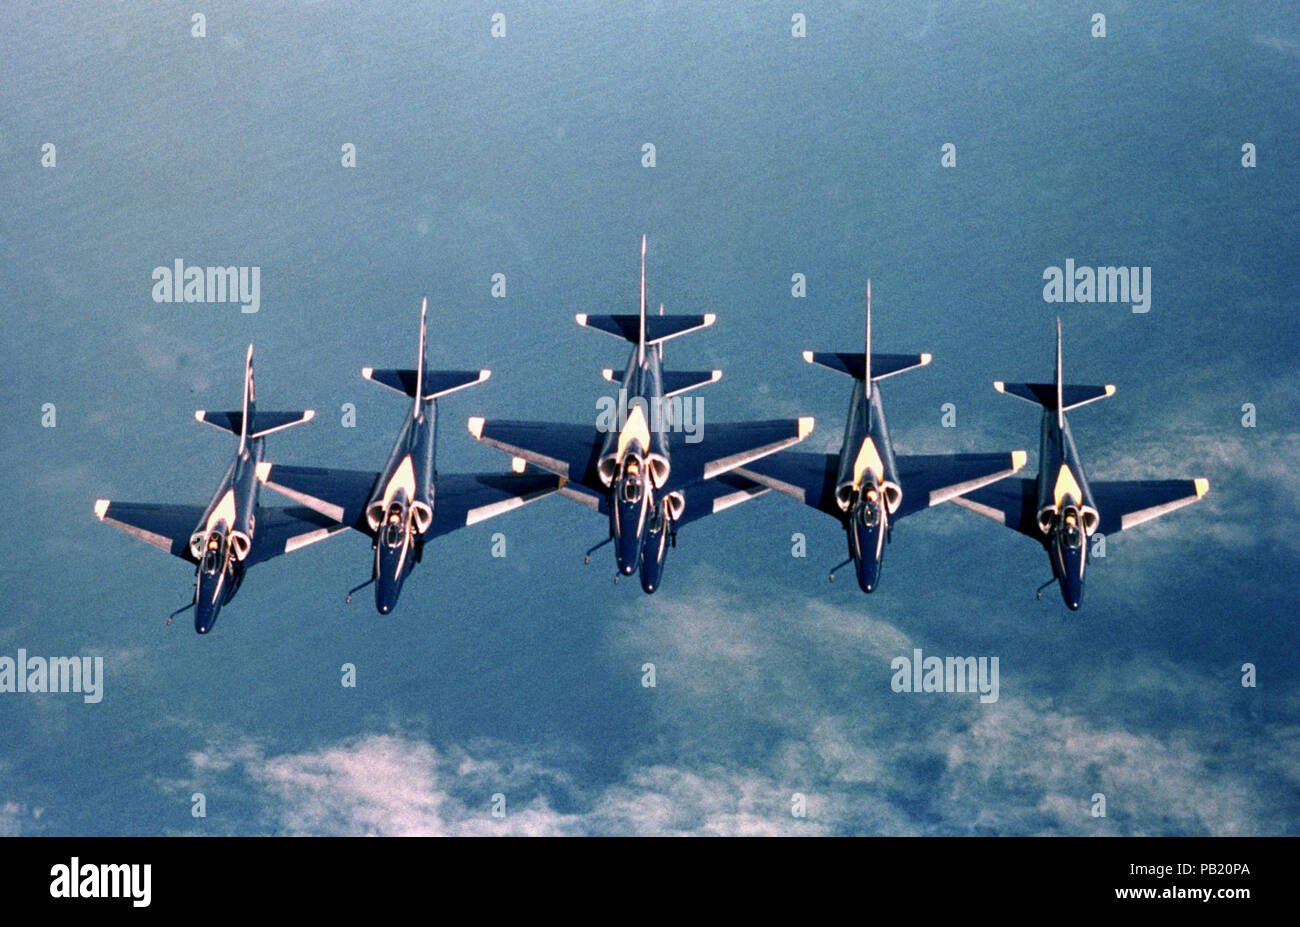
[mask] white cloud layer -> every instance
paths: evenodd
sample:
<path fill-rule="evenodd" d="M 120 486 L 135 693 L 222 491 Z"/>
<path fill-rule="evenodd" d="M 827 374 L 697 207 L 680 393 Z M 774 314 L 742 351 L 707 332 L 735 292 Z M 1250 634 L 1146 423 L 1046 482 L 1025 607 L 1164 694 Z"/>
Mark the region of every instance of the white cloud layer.
<path fill-rule="evenodd" d="M 181 786 L 251 790 L 262 804 L 267 831 L 296 834 L 434 835 L 495 834 L 1136 834 L 1203 833 L 1222 835 L 1284 832 L 1286 807 L 1273 802 L 1269 781 L 1294 795 L 1300 780 L 1294 749 L 1298 729 L 1258 726 L 1260 737 L 1234 740 L 1177 725 L 1156 735 L 1116 720 L 1104 722 L 1058 706 L 1048 697 L 1015 690 L 1028 684 L 1004 666 L 1003 695 L 995 705 L 957 694 L 902 695 L 889 689 L 889 660 L 919 645 L 891 623 L 856 610 L 815 603 L 785 614 L 771 603 L 755 610 L 738 594 L 724 592 L 694 601 L 655 599 L 656 607 L 611 621 L 610 659 L 656 662 L 659 686 L 643 694 L 652 701 L 642 750 L 605 782 L 579 782 L 568 756 L 491 740 L 442 747 L 399 729 L 373 733 L 299 752 L 272 753 L 256 742 L 231 736 L 190 756 L 195 779 Z M 1105 679 L 1117 699 L 1141 690 L 1153 667 L 1139 661 Z M 1107 817 L 1091 817 L 1091 796 L 1105 794 Z M 1221 686 L 1220 680 L 1187 680 L 1180 669 L 1180 685 Z M 490 813 L 497 793 L 505 795 L 505 818 Z M 806 797 L 806 817 L 792 815 L 797 793 Z M 1203 705 L 1218 711 L 1227 699 L 1206 698 Z"/>

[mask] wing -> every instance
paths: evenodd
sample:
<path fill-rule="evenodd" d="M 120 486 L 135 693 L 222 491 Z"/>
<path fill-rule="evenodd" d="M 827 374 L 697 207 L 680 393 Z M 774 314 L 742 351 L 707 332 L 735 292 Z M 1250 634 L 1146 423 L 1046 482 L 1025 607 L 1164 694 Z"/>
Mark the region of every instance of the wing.
<path fill-rule="evenodd" d="M 1195 502 L 1208 491 L 1208 481 L 1204 479 L 1188 480 L 1164 480 L 1092 482 L 1090 488 L 1099 516 L 1098 532 L 1108 534 L 1128 529 Z"/>
<path fill-rule="evenodd" d="M 1023 451 L 1004 453 L 959 454 L 951 455 L 898 455 L 896 461 L 903 495 L 900 507 L 891 517 L 895 520 L 966 494 L 1012 475 L 1024 466 L 1027 457 Z"/>
<path fill-rule="evenodd" d="M 953 499 L 954 503 L 993 520 L 1039 541 L 1043 539 L 1037 525 L 1037 482 L 1032 479 L 1009 479 L 997 482 Z"/>
<path fill-rule="evenodd" d="M 766 457 L 736 470 L 734 474 L 759 483 L 839 519 L 844 518 L 834 499 L 838 468 L 839 455 L 791 451 Z"/>
<path fill-rule="evenodd" d="M 435 481 L 433 522 L 425 535 L 426 540 L 484 521 L 520 507 L 559 490 L 564 480 L 548 473 L 507 474 L 489 473 L 438 475 Z"/>
<path fill-rule="evenodd" d="M 206 512 L 203 506 L 160 504 L 124 503 L 101 499 L 95 503 L 94 512 L 100 520 L 175 556 L 192 563 L 197 562 L 189 550 L 189 539 Z"/>
<path fill-rule="evenodd" d="M 348 526 L 335 521 L 320 513 L 305 507 L 265 508 L 260 509 L 255 527 L 252 545 L 245 563 L 247 567 L 302 548 L 345 530 Z"/>
<path fill-rule="evenodd" d="M 481 442 L 496 447 L 554 474 L 602 493 L 608 491 L 597 475 L 597 465 L 604 437 L 593 425 L 515 421 L 494 421 L 471 417 L 469 424 L 470 433 Z"/>
<path fill-rule="evenodd" d="M 675 529 L 710 515 L 717 513 L 768 492 L 768 487 L 739 475 L 735 472 L 730 472 L 713 479 L 705 480 L 686 488 L 682 492 L 685 503 L 682 513 L 675 522 Z"/>
<path fill-rule="evenodd" d="M 669 431 L 669 445 L 672 465 L 669 479 L 662 491 L 667 492 L 686 487 L 701 480 L 710 479 L 799 443 L 813 430 L 813 420 L 810 416 L 796 419 L 720 424 L 701 423 L 701 429 L 692 435 L 682 431 Z"/>
<path fill-rule="evenodd" d="M 373 536 L 365 517 L 365 508 L 380 474 L 374 472 L 289 466 L 271 464 L 264 480 L 265 485 L 331 520 Z"/>

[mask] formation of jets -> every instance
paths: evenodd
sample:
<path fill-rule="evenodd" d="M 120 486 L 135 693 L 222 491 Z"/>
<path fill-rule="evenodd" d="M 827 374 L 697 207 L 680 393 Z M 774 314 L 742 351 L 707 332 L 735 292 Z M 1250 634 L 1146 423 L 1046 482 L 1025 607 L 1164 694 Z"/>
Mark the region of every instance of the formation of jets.
<path fill-rule="evenodd" d="M 896 521 L 949 500 L 1027 535 L 1047 549 L 1054 578 L 1069 610 L 1080 608 L 1090 538 L 1130 528 L 1195 501 L 1209 490 L 1205 478 L 1088 483 L 1064 413 L 1115 393 L 1114 386 L 1071 386 L 1063 383 L 1059 318 L 1054 383 L 994 383 L 996 390 L 1043 406 L 1037 479 L 1010 479 L 1028 462 L 1025 450 L 941 455 L 896 455 L 886 426 L 880 380 L 930 363 L 931 355 L 872 352 L 870 281 L 867 285 L 865 344 L 860 352 L 803 354 L 803 360 L 847 375 L 854 380 L 839 452 L 826 454 L 792 450 L 814 430 L 811 416 L 739 423 L 693 422 L 684 395 L 721 377 L 721 371 L 665 371 L 664 342 L 713 325 L 714 315 L 648 315 L 643 236 L 638 314 L 578 315 L 576 321 L 632 344 L 625 370 L 604 369 L 604 380 L 619 387 L 615 413 L 592 424 L 468 418 L 471 436 L 512 456 L 510 473 L 439 474 L 435 458 L 438 399 L 489 379 L 489 370 L 428 370 L 426 358 L 427 299 L 421 308 L 416 367 L 409 369 L 362 368 L 362 376 L 410 398 L 411 407 L 383 469 L 367 471 L 285 465 L 265 460 L 265 436 L 310 420 L 314 412 L 258 412 L 254 398 L 252 345 L 246 356 L 242 408 L 233 412 L 196 412 L 196 418 L 238 436 L 236 455 L 207 506 L 96 501 L 95 516 L 195 566 L 194 600 L 167 618 L 194 607 L 196 632 L 206 635 L 237 591 L 249 567 L 351 529 L 371 540 L 371 577 L 347 595 L 373 583 L 377 612 L 389 614 L 429 541 L 557 493 L 606 517 L 608 538 L 586 553 L 612 542 L 618 577 L 637 573 L 643 590 L 653 594 L 661 585 L 668 551 L 682 526 L 774 490 L 834 517 L 844 531 L 859 585 L 868 594 L 878 588 L 884 549 Z M 258 499 L 263 485 L 298 505 L 263 509 Z"/>

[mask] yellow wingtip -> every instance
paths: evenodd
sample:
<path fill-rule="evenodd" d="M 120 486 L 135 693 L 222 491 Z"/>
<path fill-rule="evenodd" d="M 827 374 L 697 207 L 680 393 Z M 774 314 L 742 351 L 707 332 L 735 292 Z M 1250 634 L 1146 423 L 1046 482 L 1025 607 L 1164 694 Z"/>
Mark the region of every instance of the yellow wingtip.
<path fill-rule="evenodd" d="M 512 471 L 517 474 L 522 474 L 526 470 L 527 462 L 524 458 L 518 457 L 512 457 L 511 464 Z"/>
<path fill-rule="evenodd" d="M 476 439 L 480 439 L 485 422 L 484 417 L 472 417 L 468 419 L 468 430 Z"/>
<path fill-rule="evenodd" d="M 98 499 L 95 503 L 94 508 L 94 512 L 97 518 L 102 521 L 105 518 L 107 510 L 110 504 L 110 499 Z"/>
<path fill-rule="evenodd" d="M 1197 497 L 1199 498 L 1205 495 L 1209 490 L 1209 483 L 1207 478 L 1196 478 L 1194 481 Z"/>
<path fill-rule="evenodd" d="M 810 350 L 806 350 L 802 352 L 802 357 L 805 362 L 810 364 L 814 362 L 814 352 Z"/>
<path fill-rule="evenodd" d="M 1005 393 L 1005 383 L 1002 381 L 994 381 L 993 386 L 995 390 L 1000 393 Z"/>
<path fill-rule="evenodd" d="M 920 356 L 920 364 L 923 366 L 929 365 L 932 360 L 932 354 L 928 353 L 922 353 Z"/>
<path fill-rule="evenodd" d="M 798 419 L 798 433 L 801 440 L 807 437 L 814 430 L 815 419 L 811 416 L 803 416 Z"/>
<path fill-rule="evenodd" d="M 1027 453 L 1023 450 L 1017 450 L 1012 452 L 1012 461 L 1013 471 L 1018 471 L 1026 465 L 1027 461 Z"/>

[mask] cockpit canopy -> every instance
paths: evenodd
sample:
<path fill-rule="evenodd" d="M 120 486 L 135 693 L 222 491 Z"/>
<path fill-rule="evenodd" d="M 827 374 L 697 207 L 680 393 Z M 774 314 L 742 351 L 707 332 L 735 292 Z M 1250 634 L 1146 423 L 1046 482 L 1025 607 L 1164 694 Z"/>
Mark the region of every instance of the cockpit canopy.
<path fill-rule="evenodd" d="M 208 533 L 204 542 L 200 565 L 202 572 L 208 575 L 214 575 L 221 569 L 225 561 L 227 548 L 227 542 L 224 534 L 216 529 Z"/>
<path fill-rule="evenodd" d="M 1064 546 L 1071 550 L 1075 550 L 1081 547 L 1083 543 L 1084 534 L 1079 513 L 1075 507 L 1071 506 L 1062 511 L 1060 526 L 1060 535 Z"/>
<path fill-rule="evenodd" d="M 644 490 L 644 471 L 638 458 L 630 456 L 624 461 L 622 474 L 620 480 L 620 498 L 623 503 L 634 504 L 641 500 Z"/>
<path fill-rule="evenodd" d="M 407 528 L 407 521 L 404 507 L 400 501 L 392 501 L 388 508 L 380 531 L 383 544 L 388 548 L 399 547 L 404 541 Z"/>
<path fill-rule="evenodd" d="M 878 494 L 870 493 L 863 496 L 858 505 L 855 512 L 856 519 L 861 526 L 867 528 L 873 528 L 879 525 L 881 520 L 881 513 Z"/>

